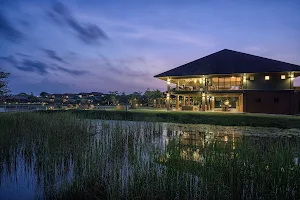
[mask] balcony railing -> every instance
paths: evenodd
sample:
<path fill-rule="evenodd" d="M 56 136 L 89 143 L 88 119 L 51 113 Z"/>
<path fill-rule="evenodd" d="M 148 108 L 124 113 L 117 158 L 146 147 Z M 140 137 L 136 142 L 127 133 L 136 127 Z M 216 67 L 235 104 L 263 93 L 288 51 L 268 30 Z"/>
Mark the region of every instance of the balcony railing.
<path fill-rule="evenodd" d="M 211 85 L 213 86 L 206 86 L 206 89 L 205 87 L 193 86 L 188 86 L 176 88 L 171 88 L 171 91 L 199 91 L 197 92 L 202 91 L 220 91 L 237 90 L 242 90 L 243 88 L 243 86 L 242 85 L 238 86 L 217 86 Z"/>

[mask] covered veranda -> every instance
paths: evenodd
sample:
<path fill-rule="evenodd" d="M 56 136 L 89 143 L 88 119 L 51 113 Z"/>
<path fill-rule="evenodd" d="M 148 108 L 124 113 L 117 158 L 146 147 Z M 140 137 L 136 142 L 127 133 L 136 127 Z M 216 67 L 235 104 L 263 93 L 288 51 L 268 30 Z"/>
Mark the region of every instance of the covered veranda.
<path fill-rule="evenodd" d="M 201 111 L 210 112 L 208 111 L 217 112 L 243 112 L 243 93 L 235 91 L 219 92 L 218 91 L 205 93 L 206 92 L 186 91 L 182 91 L 178 92 L 172 92 L 172 95 L 175 95 L 175 98 L 170 99 L 170 97 L 167 97 L 167 109 L 169 101 L 169 109 L 173 108 L 177 111 Z"/>

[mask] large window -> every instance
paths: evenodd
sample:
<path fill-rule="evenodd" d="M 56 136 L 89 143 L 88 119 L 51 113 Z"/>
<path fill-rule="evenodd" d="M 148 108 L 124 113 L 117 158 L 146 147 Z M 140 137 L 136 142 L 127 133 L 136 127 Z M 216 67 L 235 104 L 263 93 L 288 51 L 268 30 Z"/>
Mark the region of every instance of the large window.
<path fill-rule="evenodd" d="M 221 78 L 216 77 L 214 78 L 212 78 L 212 86 L 208 88 L 211 90 L 238 90 L 242 88 L 242 78 L 240 77 L 219 77 Z"/>

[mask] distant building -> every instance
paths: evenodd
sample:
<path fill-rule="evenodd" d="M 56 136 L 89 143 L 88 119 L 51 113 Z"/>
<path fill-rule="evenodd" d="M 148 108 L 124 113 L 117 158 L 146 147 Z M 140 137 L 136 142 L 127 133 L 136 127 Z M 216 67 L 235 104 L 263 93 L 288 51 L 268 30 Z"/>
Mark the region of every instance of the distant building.
<path fill-rule="evenodd" d="M 235 111 L 239 112 L 262 113 L 285 114 L 293 114 L 300 113 L 300 89 L 293 86 L 294 78 L 300 75 L 300 66 L 257 56 L 235 51 L 225 49 L 191 62 L 154 76 L 160 79 L 166 81 L 168 90 L 167 101 L 167 108 L 170 108 L 170 95 L 176 95 L 176 109 L 191 110 L 192 103 L 198 102 L 198 107 L 196 110 L 208 111 L 217 110 L 215 106 L 215 100 L 223 97 L 224 101 L 219 111 L 227 111 L 230 105 L 226 99 L 231 98 L 237 99 L 234 106 Z M 173 84 L 177 87 L 171 88 L 170 84 Z"/>
<path fill-rule="evenodd" d="M 18 95 L 14 96 L 9 96 L 5 98 L 5 102 L 8 103 L 28 103 L 29 101 L 27 98 L 27 97 L 21 95 Z"/>

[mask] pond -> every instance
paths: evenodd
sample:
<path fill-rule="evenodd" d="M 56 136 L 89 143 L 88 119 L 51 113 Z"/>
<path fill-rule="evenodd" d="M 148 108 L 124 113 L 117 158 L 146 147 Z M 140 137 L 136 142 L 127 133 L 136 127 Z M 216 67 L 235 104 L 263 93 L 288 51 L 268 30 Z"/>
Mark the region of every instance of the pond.
<path fill-rule="evenodd" d="M 31 137 L 23 136 L 17 139 L 8 146 L 1 147 L 0 166 L 0 199 L 21 199 L 68 198 L 81 196 L 88 199 L 92 198 L 123 199 L 239 199 L 275 198 L 284 199 L 296 199 L 300 198 L 299 189 L 300 167 L 299 163 L 300 151 L 300 129 L 292 129 L 233 127 L 206 125 L 194 125 L 142 122 L 114 121 L 105 121 L 95 120 L 88 123 L 89 133 L 80 137 L 59 135 L 54 132 L 49 138 L 35 135 Z"/>

